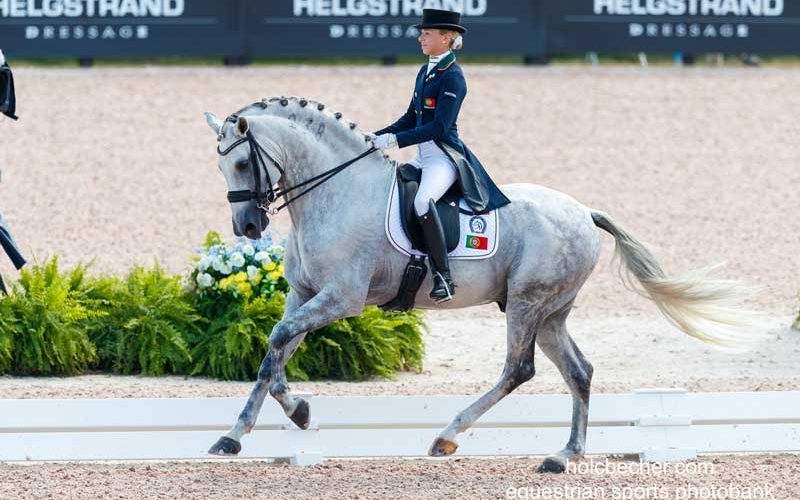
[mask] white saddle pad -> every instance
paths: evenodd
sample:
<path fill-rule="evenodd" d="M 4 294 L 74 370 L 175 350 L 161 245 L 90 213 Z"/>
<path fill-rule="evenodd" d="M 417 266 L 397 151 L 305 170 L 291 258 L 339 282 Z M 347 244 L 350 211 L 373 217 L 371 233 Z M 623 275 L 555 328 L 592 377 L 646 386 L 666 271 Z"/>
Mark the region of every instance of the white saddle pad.
<path fill-rule="evenodd" d="M 497 210 L 485 214 L 472 216 L 460 213 L 460 240 L 458 246 L 449 254 L 449 258 L 460 259 L 482 259 L 490 257 L 495 254 L 499 240 L 499 228 Z M 410 241 L 406 235 L 402 223 L 399 196 L 395 171 L 389 198 L 387 214 L 385 226 L 388 239 L 395 248 L 402 253 L 409 256 L 414 255 L 421 256 L 425 254 L 413 249 Z M 460 202 L 461 209 L 472 211 L 462 198 Z"/>

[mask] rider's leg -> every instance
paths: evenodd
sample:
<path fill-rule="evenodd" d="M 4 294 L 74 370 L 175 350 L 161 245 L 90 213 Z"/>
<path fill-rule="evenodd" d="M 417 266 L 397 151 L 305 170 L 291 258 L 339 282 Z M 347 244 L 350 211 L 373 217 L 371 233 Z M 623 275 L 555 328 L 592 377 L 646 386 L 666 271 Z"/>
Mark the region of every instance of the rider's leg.
<path fill-rule="evenodd" d="M 416 166 L 421 169 L 421 177 L 419 189 L 415 197 L 414 204 L 416 214 L 419 218 L 428 212 L 429 202 L 432 198 L 436 202 L 447 192 L 457 179 L 458 174 L 455 166 L 447 159 L 429 159 L 424 162 L 421 162 L 415 158 L 417 162 Z"/>
<path fill-rule="evenodd" d="M 419 189 L 414 201 L 415 211 L 422 227 L 433 273 L 434 285 L 429 297 L 438 302 L 444 302 L 452 299 L 454 292 L 454 286 L 450 273 L 444 230 L 435 207 L 435 202 L 450 188 L 457 178 L 456 167 L 447 161 L 435 161 L 426 164 L 422 170 L 422 176 Z"/>

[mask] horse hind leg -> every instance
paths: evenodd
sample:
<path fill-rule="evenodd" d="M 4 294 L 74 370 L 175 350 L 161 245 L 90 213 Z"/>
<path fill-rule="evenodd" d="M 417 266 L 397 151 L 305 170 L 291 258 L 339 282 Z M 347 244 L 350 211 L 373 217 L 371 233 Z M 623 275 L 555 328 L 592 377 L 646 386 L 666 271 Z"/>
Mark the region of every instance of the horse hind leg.
<path fill-rule="evenodd" d="M 428 452 L 429 456 L 440 457 L 453 454 L 457 448 L 456 436 L 469 428 L 486 412 L 517 387 L 532 378 L 535 372 L 533 355 L 534 351 L 536 330 L 536 314 L 528 301 L 509 302 L 507 309 L 507 353 L 504 369 L 499 380 L 494 387 L 456 416 L 445 430 L 436 438 Z"/>
<path fill-rule="evenodd" d="M 538 472 L 564 472 L 570 459 L 582 456 L 585 450 L 586 435 L 588 422 L 588 409 L 593 368 L 591 364 L 583 355 L 569 334 L 566 327 L 566 319 L 572 306 L 571 302 L 570 304 L 544 321 L 536 340 L 543 353 L 556 365 L 569 388 L 573 399 L 573 411 L 570 437 L 565 447 L 560 451 L 545 458 L 544 462 L 539 467 Z"/>

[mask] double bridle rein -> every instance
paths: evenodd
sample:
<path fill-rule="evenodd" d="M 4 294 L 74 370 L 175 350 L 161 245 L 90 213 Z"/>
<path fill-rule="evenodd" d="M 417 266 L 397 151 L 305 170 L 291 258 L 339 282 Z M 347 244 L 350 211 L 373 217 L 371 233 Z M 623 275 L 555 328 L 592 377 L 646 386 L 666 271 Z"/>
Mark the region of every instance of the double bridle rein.
<path fill-rule="evenodd" d="M 254 201 L 259 209 L 271 215 L 276 215 L 284 208 L 304 195 L 318 187 L 348 167 L 379 149 L 374 146 L 352 159 L 309 179 L 289 188 L 281 190 L 276 190 L 270 176 L 264 156 L 277 168 L 281 175 L 285 177 L 285 170 L 257 141 L 249 129 L 244 136 L 236 141 L 223 151 L 218 145 L 217 151 L 220 156 L 227 156 L 233 149 L 247 142 L 250 148 L 249 161 L 254 176 L 254 190 L 228 191 L 227 198 L 230 203 Z M 315 183 L 290 200 L 285 196 L 289 193 L 310 183 Z M 277 208 L 271 210 L 268 206 L 280 197 L 284 197 L 287 201 Z M 261 173 L 262 167 L 265 174 L 267 183 L 266 189 L 262 189 Z"/>

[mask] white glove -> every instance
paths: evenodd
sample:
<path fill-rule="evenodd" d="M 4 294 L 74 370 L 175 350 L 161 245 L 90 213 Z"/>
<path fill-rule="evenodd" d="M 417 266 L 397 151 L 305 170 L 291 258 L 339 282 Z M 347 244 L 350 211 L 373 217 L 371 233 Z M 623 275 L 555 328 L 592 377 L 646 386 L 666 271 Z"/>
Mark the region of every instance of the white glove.
<path fill-rule="evenodd" d="M 397 146 L 397 142 L 395 134 L 383 134 L 376 137 L 373 141 L 374 146 L 378 148 L 383 150 L 392 148 Z"/>
<path fill-rule="evenodd" d="M 365 134 L 369 140 L 370 141 L 374 142 L 374 140 L 378 137 L 376 134 L 372 133 L 367 133 Z"/>
<path fill-rule="evenodd" d="M 1 49 L 0 50 L 0 66 L 2 66 L 5 62 L 5 58 L 3 53 Z"/>

